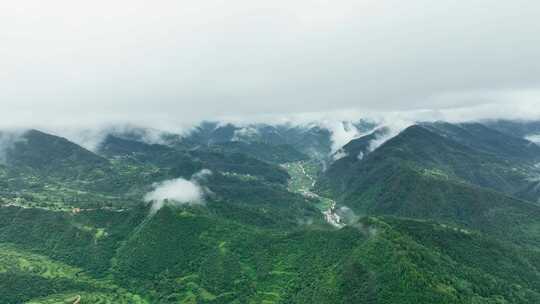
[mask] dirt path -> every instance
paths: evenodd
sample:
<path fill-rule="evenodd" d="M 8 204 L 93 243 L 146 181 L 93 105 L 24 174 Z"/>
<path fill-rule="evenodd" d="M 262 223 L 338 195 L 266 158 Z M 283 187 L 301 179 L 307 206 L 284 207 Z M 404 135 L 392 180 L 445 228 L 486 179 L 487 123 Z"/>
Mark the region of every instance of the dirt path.
<path fill-rule="evenodd" d="M 311 175 L 307 173 L 304 167 L 303 163 L 299 163 L 299 165 L 302 171 L 303 175 L 307 177 L 309 180 L 310 178 L 311 183 L 311 187 L 314 187 L 316 183 L 316 181 Z"/>
<path fill-rule="evenodd" d="M 78 294 L 75 300 L 72 304 L 80 304 L 81 298 L 80 294 L 79 296 Z"/>

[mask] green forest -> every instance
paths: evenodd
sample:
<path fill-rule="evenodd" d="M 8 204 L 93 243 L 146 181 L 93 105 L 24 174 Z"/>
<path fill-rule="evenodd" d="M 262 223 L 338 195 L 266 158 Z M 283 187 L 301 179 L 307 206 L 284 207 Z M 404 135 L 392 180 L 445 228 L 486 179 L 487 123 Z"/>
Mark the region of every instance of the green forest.
<path fill-rule="evenodd" d="M 147 143 L 135 133 L 109 134 L 94 152 L 64 138 L 31 129 L 6 150 L 0 164 L 0 304 L 171 303 L 277 303 L 358 303 L 375 304 L 412 303 L 487 304 L 540 303 L 540 194 L 539 179 L 540 147 L 510 132 L 507 125 L 428 123 L 412 125 L 373 150 L 372 142 L 389 132 L 369 124 L 357 124 L 371 131 L 342 147 L 343 158 L 332 157 L 331 134 L 323 129 L 261 125 L 250 138 L 234 138 L 239 126 L 205 123 L 186 136 L 165 134 L 162 143 Z M 159 205 L 146 197 L 170 180 L 180 180 L 199 189 L 199 198 L 185 201 L 167 195 Z"/>

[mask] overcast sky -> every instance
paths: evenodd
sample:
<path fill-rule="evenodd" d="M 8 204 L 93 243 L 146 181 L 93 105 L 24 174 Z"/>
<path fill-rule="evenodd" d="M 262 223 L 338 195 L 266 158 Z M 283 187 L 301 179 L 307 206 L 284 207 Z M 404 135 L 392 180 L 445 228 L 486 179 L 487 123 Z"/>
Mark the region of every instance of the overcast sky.
<path fill-rule="evenodd" d="M 0 126 L 34 126 L 56 124 L 89 124 L 122 122 L 171 124 L 224 117 L 247 119 L 262 115 L 300 115 L 305 112 L 318 113 L 354 113 L 410 111 L 444 117 L 485 117 L 500 116 L 534 118 L 540 116 L 540 1 L 447 0 L 370 0 L 340 1 L 274 0 L 270 1 L 226 0 L 151 1 L 147 0 L 84 1 L 64 0 L 0 0 Z"/>

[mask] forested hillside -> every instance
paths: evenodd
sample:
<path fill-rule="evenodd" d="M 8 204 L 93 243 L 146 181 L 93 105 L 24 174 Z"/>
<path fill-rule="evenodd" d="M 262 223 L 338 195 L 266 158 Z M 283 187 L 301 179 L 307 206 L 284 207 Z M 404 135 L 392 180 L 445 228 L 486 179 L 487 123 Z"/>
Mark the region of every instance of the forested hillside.
<path fill-rule="evenodd" d="M 504 131 L 509 125 L 422 123 L 409 127 L 386 141 L 380 140 L 390 135 L 390 129 L 361 122 L 353 124 L 360 135 L 335 152 L 330 132 L 324 128 L 262 125 L 238 126 L 231 124 L 204 123 L 187 135 L 163 134 L 160 141 L 146 142 L 140 131 L 110 133 L 93 152 L 64 138 L 34 130 L 13 134 L 14 141 L 3 147 L 0 172 L 0 303 L 333 303 L 457 303 L 540 303 L 540 191 L 538 186 L 540 147 L 515 132 Z"/>

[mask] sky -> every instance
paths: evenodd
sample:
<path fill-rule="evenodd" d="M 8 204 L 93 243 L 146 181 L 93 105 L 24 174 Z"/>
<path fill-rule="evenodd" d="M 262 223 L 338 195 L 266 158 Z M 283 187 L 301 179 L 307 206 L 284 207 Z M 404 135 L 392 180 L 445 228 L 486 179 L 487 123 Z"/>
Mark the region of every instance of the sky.
<path fill-rule="evenodd" d="M 429 0 L 357 0 L 353 1 L 289 0 L 258 1 L 236 0 L 173 1 L 127 0 L 104 1 L 42 0 L 6 0 L 0 3 L 0 128 L 59 126 L 91 126 L 119 123 L 129 123 L 158 127 L 187 125 L 204 119 L 268 120 L 373 115 L 393 115 L 434 119 L 465 120 L 484 118 L 540 119 L 540 2 L 531 0 L 498 1 L 482 0 L 433 1 Z"/>

